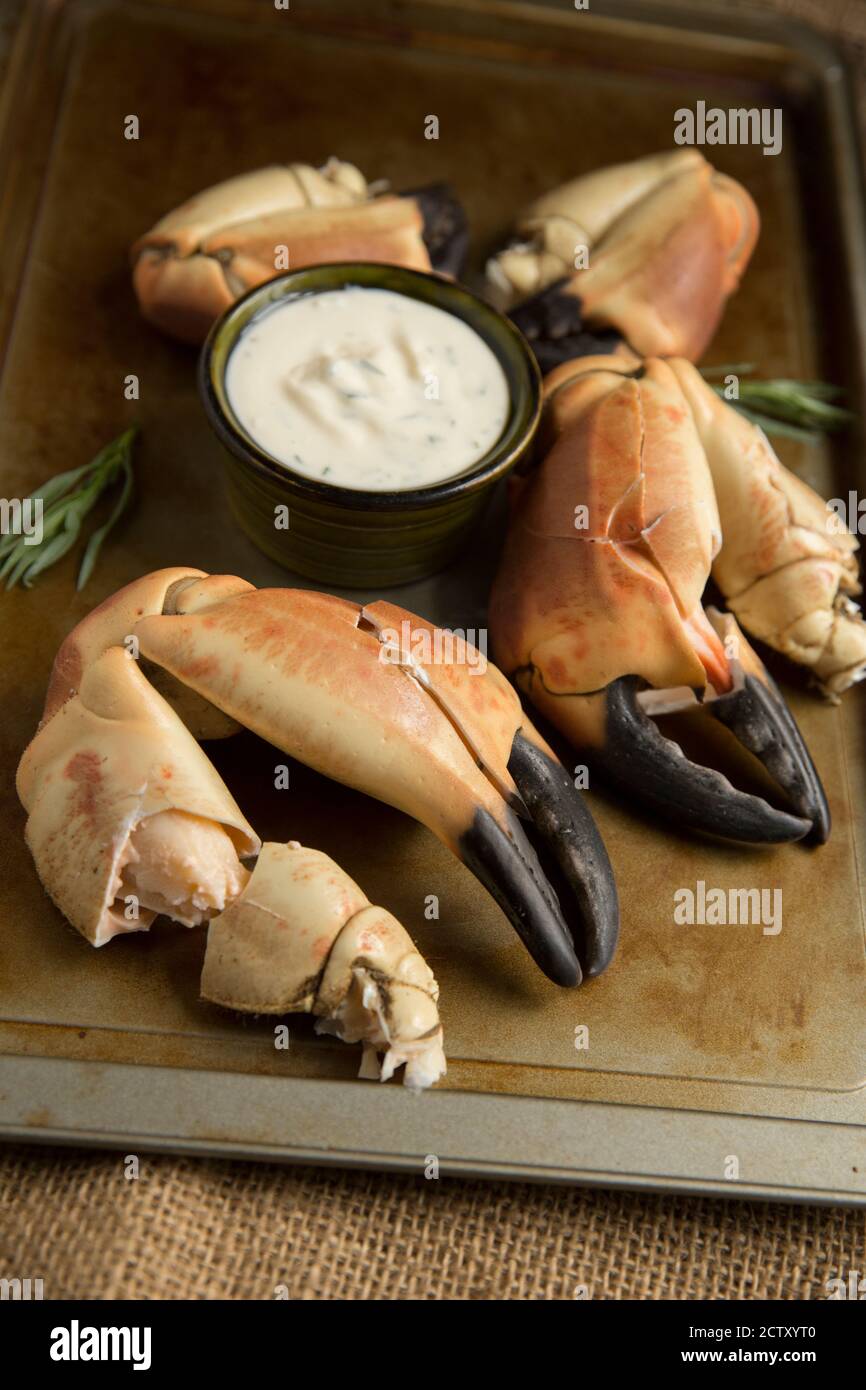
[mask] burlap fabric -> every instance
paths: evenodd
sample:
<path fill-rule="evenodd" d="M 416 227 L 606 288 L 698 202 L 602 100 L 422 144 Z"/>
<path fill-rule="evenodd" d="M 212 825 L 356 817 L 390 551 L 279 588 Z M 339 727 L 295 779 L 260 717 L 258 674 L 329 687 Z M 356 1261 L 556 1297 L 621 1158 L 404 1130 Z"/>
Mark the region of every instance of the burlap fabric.
<path fill-rule="evenodd" d="M 0 1150 L 0 1276 L 18 1272 L 43 1279 L 45 1298 L 271 1299 L 282 1284 L 292 1297 L 320 1299 L 572 1299 L 580 1285 L 595 1299 L 805 1299 L 826 1297 L 825 1281 L 841 1271 L 866 1268 L 866 1214 L 839 1209 L 644 1196 L 588 1190 L 283 1168 L 236 1162 L 143 1157 L 140 1179 L 127 1182 L 119 1155 L 13 1146 Z M 807 21 L 838 38 L 857 74 L 859 114 L 866 123 L 866 2 L 860 0 L 765 0 L 752 8 L 774 8 Z M 0 22 L 8 35 L 16 7 L 0 0 Z M 750 7 L 730 0 L 728 9 Z"/>
<path fill-rule="evenodd" d="M 44 1297 L 272 1299 L 279 1284 L 293 1297 L 319 1299 L 572 1299 L 581 1284 L 593 1298 L 693 1299 L 823 1298 L 826 1279 L 849 1269 L 866 1269 L 864 1213 L 837 1208 L 776 1206 L 511 1184 L 424 1179 L 143 1156 L 139 1180 L 126 1181 L 120 1156 L 20 1148 L 6 1152 L 1 1169 L 0 1272 L 12 1268 L 44 1279 Z"/>

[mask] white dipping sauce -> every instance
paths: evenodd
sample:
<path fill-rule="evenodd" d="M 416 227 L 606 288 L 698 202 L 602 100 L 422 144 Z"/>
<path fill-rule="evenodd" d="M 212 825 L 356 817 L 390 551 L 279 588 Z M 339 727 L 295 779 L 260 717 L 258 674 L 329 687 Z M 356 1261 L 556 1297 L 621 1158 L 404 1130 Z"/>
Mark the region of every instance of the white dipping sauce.
<path fill-rule="evenodd" d="M 248 324 L 230 355 L 226 371 L 227 398 L 240 425 L 269 455 L 299 474 L 354 489 L 384 491 L 411 489 L 451 478 L 481 458 L 500 437 L 509 413 L 509 391 L 504 371 L 492 350 L 468 324 L 437 307 L 385 289 L 347 287 L 282 302 Z"/>

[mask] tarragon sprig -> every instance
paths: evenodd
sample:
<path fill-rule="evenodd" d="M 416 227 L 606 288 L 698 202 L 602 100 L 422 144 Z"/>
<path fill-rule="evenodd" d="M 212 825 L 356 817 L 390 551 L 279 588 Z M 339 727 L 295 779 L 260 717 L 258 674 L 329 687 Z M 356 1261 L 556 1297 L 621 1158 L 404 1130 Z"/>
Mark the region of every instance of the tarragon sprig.
<path fill-rule="evenodd" d="M 139 429 L 132 427 L 100 451 L 90 463 L 55 476 L 32 492 L 26 500 L 42 502 L 42 533 L 40 543 L 26 544 L 24 536 L 10 534 L 0 537 L 0 581 L 5 579 L 7 591 L 20 583 L 29 588 L 36 577 L 67 554 L 79 537 L 83 522 L 102 496 L 116 483 L 120 484 L 118 495 L 106 521 L 89 536 L 78 573 L 77 589 L 81 590 L 92 575 L 102 544 L 127 507 L 133 489 L 132 449 Z"/>
<path fill-rule="evenodd" d="M 746 363 L 702 369 L 702 373 L 718 394 L 741 413 L 768 433 L 799 439 L 808 439 L 819 433 L 840 430 L 854 418 L 853 412 L 833 403 L 844 395 L 843 389 L 818 381 L 781 378 L 738 382 L 738 398 L 729 398 L 726 394 L 727 387 L 713 384 L 712 377 L 732 375 L 741 378 L 757 370 L 754 364 Z"/>

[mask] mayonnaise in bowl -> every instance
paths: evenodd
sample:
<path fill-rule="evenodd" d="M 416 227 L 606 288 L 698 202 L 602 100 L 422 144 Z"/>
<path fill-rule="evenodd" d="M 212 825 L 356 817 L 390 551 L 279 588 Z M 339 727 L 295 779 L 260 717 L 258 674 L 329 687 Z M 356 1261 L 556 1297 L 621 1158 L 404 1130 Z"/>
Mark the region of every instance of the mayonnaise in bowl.
<path fill-rule="evenodd" d="M 225 386 L 228 403 L 241 428 L 266 454 L 296 474 L 349 489 L 377 492 L 399 492 L 425 487 L 459 475 L 485 456 L 501 437 L 511 406 L 508 381 L 496 355 L 480 335 L 461 318 L 424 301 L 383 288 L 349 285 L 281 300 L 252 319 L 239 335 L 226 363 Z"/>

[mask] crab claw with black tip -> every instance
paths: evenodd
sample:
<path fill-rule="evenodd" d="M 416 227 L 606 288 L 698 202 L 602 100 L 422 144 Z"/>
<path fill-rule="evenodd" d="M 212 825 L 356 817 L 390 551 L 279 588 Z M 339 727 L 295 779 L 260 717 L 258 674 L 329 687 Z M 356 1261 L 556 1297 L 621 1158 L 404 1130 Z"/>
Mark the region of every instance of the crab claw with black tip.
<path fill-rule="evenodd" d="M 759 671 L 744 670 L 741 688 L 708 703 L 708 711 L 730 730 L 741 744 L 760 761 L 785 794 L 794 813 L 811 827 L 806 838 L 816 843 L 824 843 L 830 837 L 831 815 L 824 790 L 798 726 L 778 687 L 761 664 Z M 747 659 L 755 655 L 748 647 Z"/>
<path fill-rule="evenodd" d="M 678 824 L 738 841 L 767 844 L 808 838 L 821 843 L 829 832 L 829 814 L 820 781 L 789 709 L 731 615 L 702 607 L 702 596 L 722 537 L 709 466 L 673 369 L 655 358 L 631 373 L 619 358 L 595 357 L 563 365 L 546 379 L 542 435 L 549 451 L 537 471 L 515 484 L 513 513 L 501 567 L 492 594 L 490 620 L 497 658 L 539 710 L 622 791 Z M 721 773 L 690 761 L 654 724 L 653 717 L 693 709 L 724 724 L 747 752 L 759 760 L 789 801 L 789 811 L 779 811 L 761 798 L 736 789 Z"/>
<path fill-rule="evenodd" d="M 800 840 L 812 834 L 823 842 L 830 827 L 824 794 L 806 796 L 806 784 L 816 780 L 810 760 L 805 767 L 779 739 L 779 725 L 771 706 L 756 707 L 753 686 L 745 685 L 707 706 L 737 736 L 741 729 L 751 737 L 738 739 L 771 771 L 782 774 L 776 778 L 786 791 L 793 790 L 792 802 L 803 814 L 788 814 L 769 805 L 763 798 L 736 789 L 721 772 L 690 761 L 675 742 L 664 737 L 641 707 L 638 682 L 630 676 L 614 681 L 605 692 L 606 740 L 594 757 L 606 780 L 682 827 L 738 841 L 770 844 Z"/>
<path fill-rule="evenodd" d="M 566 770 L 528 723 L 515 734 L 508 766 L 532 820 L 535 832 L 570 888 L 577 902 L 580 936 L 575 942 L 585 979 L 601 975 L 611 962 L 617 945 L 619 925 L 619 907 L 614 878 L 605 846 L 585 801 L 580 796 Z"/>
<path fill-rule="evenodd" d="M 164 332 L 189 343 L 202 343 L 214 321 L 245 292 L 276 277 L 275 246 L 285 249 L 285 263 L 295 269 L 327 262 L 364 261 L 398 265 L 424 272 L 459 274 L 468 242 L 467 220 L 454 193 L 444 184 L 404 194 L 389 194 L 378 182 L 370 184 L 358 168 L 344 161 L 331 159 L 319 169 L 300 163 L 271 166 L 235 176 L 200 192 L 162 218 L 132 246 L 133 285 L 143 316 Z"/>
<path fill-rule="evenodd" d="M 714 169 L 697 149 L 680 149 L 591 172 L 542 195 L 521 213 L 514 228 L 515 240 L 487 264 L 488 295 L 507 310 L 554 286 L 549 318 L 534 318 L 536 354 L 552 366 L 589 350 L 569 343 L 561 325 L 575 318 L 592 334 L 614 329 L 638 355 L 682 356 L 696 361 L 713 336 L 728 297 L 736 289 L 756 243 L 760 223 L 754 202 L 740 183 Z M 576 299 L 576 310 L 570 315 L 567 300 Z"/>
<path fill-rule="evenodd" d="M 144 659 L 185 690 L 315 770 L 393 805 L 423 823 L 463 860 L 498 902 L 541 969 L 559 985 L 573 985 L 604 968 L 614 951 L 618 926 L 617 898 L 609 861 L 579 792 L 525 717 L 515 690 L 482 654 L 462 638 L 384 601 L 365 606 L 306 590 L 256 590 L 223 576 L 191 576 L 187 585 L 173 584 L 166 611 L 147 610 L 129 628 Z M 538 855 L 552 863 L 562 902 Z"/>

